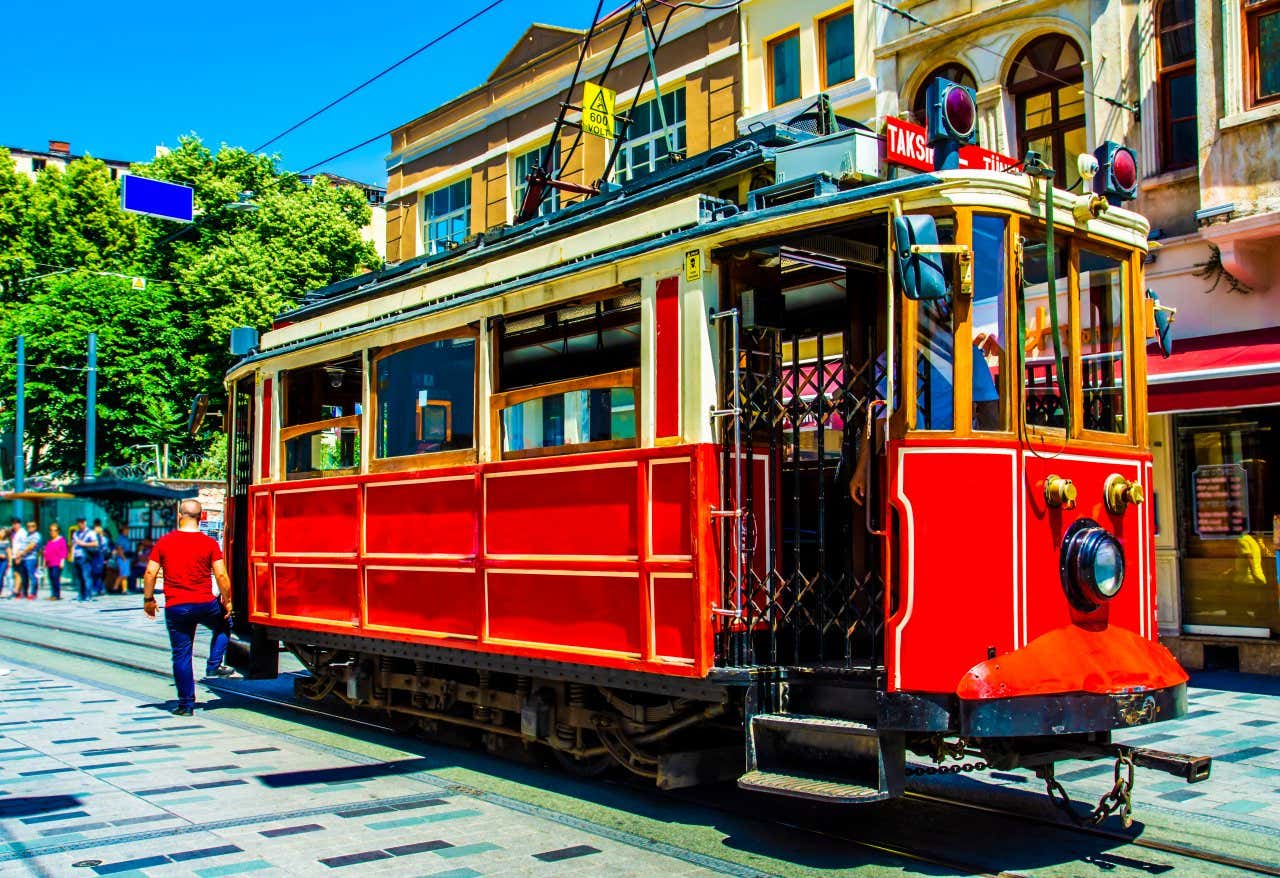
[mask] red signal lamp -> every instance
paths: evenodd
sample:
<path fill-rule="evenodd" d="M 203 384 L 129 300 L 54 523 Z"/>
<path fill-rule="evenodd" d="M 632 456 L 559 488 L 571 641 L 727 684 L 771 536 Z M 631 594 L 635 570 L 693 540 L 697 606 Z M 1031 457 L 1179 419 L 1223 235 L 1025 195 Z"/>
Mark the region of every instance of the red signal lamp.
<path fill-rule="evenodd" d="M 1093 180 L 1094 192 L 1106 198 L 1111 206 L 1119 206 L 1122 202 L 1134 199 L 1137 193 L 1138 175 L 1136 154 L 1132 149 L 1112 141 L 1106 141 L 1095 150 L 1094 155 L 1098 163 L 1098 171 Z"/>
<path fill-rule="evenodd" d="M 976 123 L 977 119 L 976 94 L 974 90 L 943 78 L 938 78 L 929 84 L 926 94 L 926 123 L 928 144 L 934 149 L 934 170 L 953 170 L 959 168 L 959 150 L 963 146 L 977 143 Z"/>

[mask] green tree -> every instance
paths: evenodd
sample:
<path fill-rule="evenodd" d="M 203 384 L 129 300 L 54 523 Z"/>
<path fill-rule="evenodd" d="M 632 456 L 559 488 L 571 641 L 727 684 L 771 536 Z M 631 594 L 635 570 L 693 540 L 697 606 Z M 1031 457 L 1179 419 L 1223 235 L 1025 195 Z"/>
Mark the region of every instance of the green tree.
<path fill-rule="evenodd" d="M 25 175 L 18 173 L 9 152 L 0 147 L 0 301 L 10 300 L 19 294 L 19 280 L 35 272 L 35 264 L 27 249 L 27 217 L 30 205 L 30 182 Z"/>

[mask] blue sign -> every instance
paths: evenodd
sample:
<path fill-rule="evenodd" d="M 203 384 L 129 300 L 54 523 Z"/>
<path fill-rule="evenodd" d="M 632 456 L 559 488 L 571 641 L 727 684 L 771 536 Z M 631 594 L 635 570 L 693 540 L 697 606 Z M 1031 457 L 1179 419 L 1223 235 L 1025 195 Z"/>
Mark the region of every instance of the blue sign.
<path fill-rule="evenodd" d="M 187 186 L 133 175 L 123 175 L 121 183 L 121 207 L 125 211 L 182 222 L 193 221 L 194 199 L 193 189 Z"/>

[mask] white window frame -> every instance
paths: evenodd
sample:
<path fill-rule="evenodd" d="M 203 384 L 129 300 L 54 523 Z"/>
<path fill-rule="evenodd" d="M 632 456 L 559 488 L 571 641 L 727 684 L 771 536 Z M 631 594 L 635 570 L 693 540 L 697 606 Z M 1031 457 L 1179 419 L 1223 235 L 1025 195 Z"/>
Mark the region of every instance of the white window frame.
<path fill-rule="evenodd" d="M 427 256 L 445 251 L 444 242 L 456 240 L 451 236 L 433 238 L 431 232 L 432 223 L 462 219 L 464 224 L 461 235 L 454 243 L 460 243 L 470 235 L 472 196 L 471 178 L 469 176 L 433 189 L 423 194 L 420 201 L 420 216 L 421 252 Z M 462 185 L 466 195 L 464 204 L 438 216 L 431 215 L 431 204 L 434 194 Z"/>
<path fill-rule="evenodd" d="M 527 180 L 528 168 L 521 171 L 519 163 L 534 156 L 534 163 L 540 163 L 543 152 L 549 148 L 554 148 L 557 152 L 551 168 L 553 174 L 559 162 L 559 145 L 548 142 L 513 156 L 511 160 L 512 193 L 510 215 L 512 222 L 518 217 L 528 185 Z M 551 187 L 549 196 L 544 198 L 539 207 L 536 217 L 546 216 L 560 208 L 560 190 Z"/>
<path fill-rule="evenodd" d="M 680 92 L 685 102 L 685 111 L 682 118 L 673 124 L 669 122 L 665 128 L 656 129 L 638 138 L 625 140 L 619 149 L 615 175 L 616 182 L 623 183 L 653 172 L 656 159 L 656 151 L 650 147 L 648 165 L 637 173 L 632 160 L 633 151 L 638 147 L 655 144 L 658 140 L 667 138 L 668 133 L 673 134 L 679 150 L 687 152 L 687 94 L 684 83 L 661 94 L 662 99 Z M 652 98 L 632 106 L 627 112 L 632 113 L 658 99 Z M 684 146 L 680 146 L 680 134 L 685 136 Z"/>

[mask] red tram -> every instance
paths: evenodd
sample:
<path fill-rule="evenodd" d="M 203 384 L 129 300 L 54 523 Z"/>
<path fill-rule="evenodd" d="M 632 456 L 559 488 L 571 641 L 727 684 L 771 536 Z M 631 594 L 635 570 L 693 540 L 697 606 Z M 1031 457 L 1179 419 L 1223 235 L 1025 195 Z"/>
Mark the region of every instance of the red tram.
<path fill-rule="evenodd" d="M 1151 466 L 1146 427 L 1146 349 L 1157 315 L 1142 286 L 1147 223 L 1096 195 L 1049 191 L 1033 160 L 1024 173 L 945 171 L 888 179 L 847 172 L 870 134 L 858 129 L 816 138 L 777 126 L 539 219 L 312 293 L 229 372 L 228 558 L 258 674 L 270 674 L 281 644 L 311 671 L 299 692 L 389 714 L 423 730 L 476 729 L 491 749 L 540 747 L 584 772 L 619 764 L 668 788 L 726 774 L 752 789 L 843 802 L 877 801 L 901 792 L 907 751 L 938 761 L 975 753 L 995 767 L 1032 766 L 1051 781 L 1056 760 L 1114 757 L 1202 780 L 1208 761 L 1112 745 L 1111 731 L 1184 714 L 1186 674 L 1156 639 Z"/>

